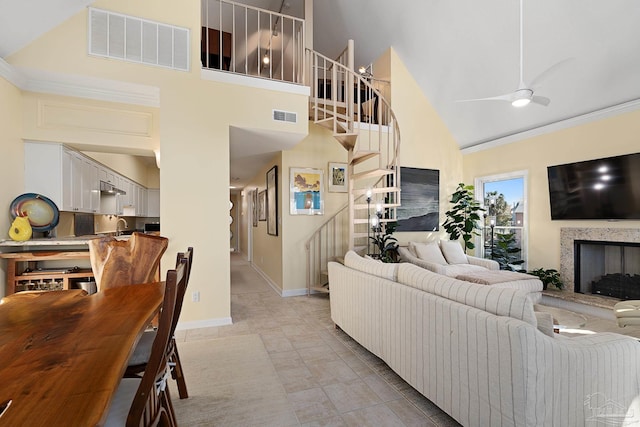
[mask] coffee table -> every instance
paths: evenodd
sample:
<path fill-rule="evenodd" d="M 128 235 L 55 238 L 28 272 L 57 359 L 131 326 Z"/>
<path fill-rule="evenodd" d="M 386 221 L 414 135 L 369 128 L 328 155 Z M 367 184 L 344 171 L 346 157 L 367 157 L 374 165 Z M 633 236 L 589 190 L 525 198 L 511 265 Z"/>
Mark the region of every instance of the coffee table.
<path fill-rule="evenodd" d="M 578 329 L 583 328 L 586 324 L 587 320 L 584 315 L 560 308 L 543 305 L 536 305 L 535 310 L 537 311 L 550 313 L 554 320 L 554 332 L 558 332 L 567 329 Z"/>

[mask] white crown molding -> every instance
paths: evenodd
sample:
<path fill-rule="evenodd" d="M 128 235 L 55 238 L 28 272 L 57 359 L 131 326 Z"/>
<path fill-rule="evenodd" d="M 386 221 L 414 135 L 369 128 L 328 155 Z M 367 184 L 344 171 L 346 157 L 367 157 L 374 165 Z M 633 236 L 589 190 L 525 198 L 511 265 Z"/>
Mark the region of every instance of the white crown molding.
<path fill-rule="evenodd" d="M 133 83 L 98 78 L 79 75 L 73 75 L 56 73 L 40 70 L 15 67 L 0 58 L 0 75 L 20 89 L 26 91 L 67 96 L 104 101 L 155 107 L 160 107 L 160 91 L 158 87 Z"/>
<path fill-rule="evenodd" d="M 485 150 L 494 148 L 511 143 L 577 126 L 619 115 L 625 113 L 640 110 L 640 99 L 631 101 L 588 113 L 570 118 L 532 129 L 477 144 L 473 146 L 461 149 L 462 154 L 469 154 Z"/>
<path fill-rule="evenodd" d="M 8 81 L 21 90 L 26 83 L 26 79 L 17 72 L 14 67 L 7 63 L 4 59 L 0 58 L 0 76 Z"/>

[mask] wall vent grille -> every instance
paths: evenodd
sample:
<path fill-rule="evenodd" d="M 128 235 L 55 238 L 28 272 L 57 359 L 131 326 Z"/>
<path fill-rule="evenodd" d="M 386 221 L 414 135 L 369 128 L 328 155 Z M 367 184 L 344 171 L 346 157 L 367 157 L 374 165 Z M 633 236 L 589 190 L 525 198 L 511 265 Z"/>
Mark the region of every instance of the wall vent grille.
<path fill-rule="evenodd" d="M 190 71 L 190 57 L 189 53 L 190 29 L 178 27 L 89 7 L 89 54 L 99 56 L 163 67 L 183 71 Z"/>
<path fill-rule="evenodd" d="M 293 123 L 297 123 L 297 113 L 278 110 L 273 110 L 273 120 L 277 121 L 281 121 Z"/>

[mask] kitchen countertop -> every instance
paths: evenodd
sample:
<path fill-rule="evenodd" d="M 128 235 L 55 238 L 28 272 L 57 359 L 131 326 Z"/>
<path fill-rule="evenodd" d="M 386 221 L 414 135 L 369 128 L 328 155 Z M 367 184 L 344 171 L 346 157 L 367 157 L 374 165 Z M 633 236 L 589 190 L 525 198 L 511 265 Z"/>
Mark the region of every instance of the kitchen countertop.
<path fill-rule="evenodd" d="M 6 240 L 0 240 L 0 251 L 3 248 L 16 248 L 38 246 L 78 246 L 87 245 L 90 240 L 97 238 L 109 236 L 107 234 L 98 234 L 94 235 L 74 236 L 69 236 L 53 238 L 37 238 L 24 241 L 16 241 L 8 239 Z M 123 235 L 119 236 L 113 236 L 118 240 L 126 240 L 130 238 L 130 235 Z"/>

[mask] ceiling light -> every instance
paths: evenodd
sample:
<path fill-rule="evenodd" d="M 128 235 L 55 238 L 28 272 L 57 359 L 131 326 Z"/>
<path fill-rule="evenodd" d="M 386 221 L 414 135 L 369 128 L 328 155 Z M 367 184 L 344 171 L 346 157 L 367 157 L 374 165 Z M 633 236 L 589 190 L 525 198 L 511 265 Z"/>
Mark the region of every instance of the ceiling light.
<path fill-rule="evenodd" d="M 520 89 L 514 93 L 514 98 L 512 102 L 512 106 L 517 107 L 523 107 L 527 105 L 531 102 L 531 98 L 533 94 L 532 90 L 526 89 Z"/>

